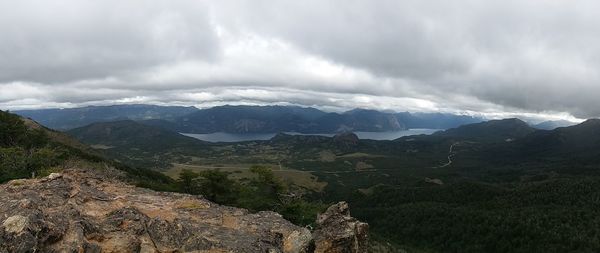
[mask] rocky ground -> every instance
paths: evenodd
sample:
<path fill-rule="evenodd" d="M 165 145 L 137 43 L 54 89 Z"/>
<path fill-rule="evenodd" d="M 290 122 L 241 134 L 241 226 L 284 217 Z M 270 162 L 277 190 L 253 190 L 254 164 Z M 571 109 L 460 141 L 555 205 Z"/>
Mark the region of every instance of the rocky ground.
<path fill-rule="evenodd" d="M 118 173 L 99 172 L 91 170 L 69 170 L 59 174 L 53 173 L 48 177 L 40 179 L 14 180 L 0 186 L 0 252 L 178 252 L 331 252 L 367 252 L 368 225 L 350 217 L 347 204 L 342 202 L 331 207 L 317 219 L 318 227 L 313 231 L 292 224 L 274 212 L 250 213 L 243 209 L 217 205 L 198 196 L 174 193 L 158 192 L 132 186 L 121 181 Z"/>

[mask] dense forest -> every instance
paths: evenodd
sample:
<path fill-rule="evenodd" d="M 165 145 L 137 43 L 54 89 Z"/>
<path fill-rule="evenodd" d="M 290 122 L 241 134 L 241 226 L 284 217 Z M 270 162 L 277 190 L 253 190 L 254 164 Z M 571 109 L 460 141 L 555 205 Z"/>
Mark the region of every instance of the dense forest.
<path fill-rule="evenodd" d="M 468 181 L 449 185 L 408 186 L 381 186 L 376 188 L 368 195 L 357 194 L 352 201 L 354 215 L 369 222 L 374 233 L 382 235 L 401 245 L 439 252 L 596 252 L 600 247 L 600 177 L 588 178 L 563 178 L 531 183 L 525 183 L 504 187 Z"/>

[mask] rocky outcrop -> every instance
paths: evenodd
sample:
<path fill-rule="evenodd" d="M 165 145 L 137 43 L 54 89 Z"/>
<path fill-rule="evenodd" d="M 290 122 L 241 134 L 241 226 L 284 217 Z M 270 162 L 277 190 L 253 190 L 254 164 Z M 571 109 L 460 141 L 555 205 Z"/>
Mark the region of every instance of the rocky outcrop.
<path fill-rule="evenodd" d="M 308 229 L 293 225 L 275 212 L 250 213 L 243 209 L 217 205 L 198 196 L 174 193 L 158 192 L 128 185 L 115 177 L 93 171 L 70 170 L 60 174 L 54 174 L 42 179 L 14 180 L 0 186 L 0 252 L 172 252 L 316 252 L 363 252 L 361 247 L 366 244 L 366 224 L 359 222 L 348 216 L 347 204 L 339 204 L 331 208 L 319 218 L 318 227 L 313 236 Z"/>
<path fill-rule="evenodd" d="M 349 132 L 345 132 L 335 135 L 333 138 L 333 143 L 337 145 L 339 147 L 337 148 L 346 149 L 351 149 L 355 147 L 359 144 L 359 138 L 355 133 Z"/>
<path fill-rule="evenodd" d="M 368 249 L 368 224 L 361 222 L 350 216 L 349 207 L 346 202 L 341 202 L 330 207 L 322 214 L 317 217 L 317 228 L 314 233 L 315 247 L 315 252 L 320 253 L 347 253 L 351 252 L 362 253 L 366 253 Z"/>

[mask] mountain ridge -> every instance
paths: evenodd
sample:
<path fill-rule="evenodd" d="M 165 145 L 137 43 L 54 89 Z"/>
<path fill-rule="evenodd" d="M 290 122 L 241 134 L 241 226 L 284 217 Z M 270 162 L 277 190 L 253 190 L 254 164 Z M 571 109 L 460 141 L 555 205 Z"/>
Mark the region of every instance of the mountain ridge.
<path fill-rule="evenodd" d="M 157 119 L 171 119 L 199 110 L 194 107 L 172 106 L 163 106 L 139 104 L 133 104 L 129 105 L 90 106 L 85 107 L 57 109 L 21 110 L 13 112 L 27 118 L 30 118 L 49 128 L 60 130 L 66 130 L 87 125 L 92 123 L 128 119 L 136 120 Z"/>
<path fill-rule="evenodd" d="M 521 138 L 536 131 L 536 129 L 532 128 L 525 122 L 516 118 L 508 118 L 510 119 L 493 120 L 460 126 L 459 127 L 437 132 L 431 135 L 438 136 L 457 137 L 475 140 L 502 141 L 511 141 L 518 138 Z"/>
<path fill-rule="evenodd" d="M 532 125 L 532 127 L 543 130 L 553 130 L 560 127 L 565 127 L 575 125 L 578 123 L 564 120 L 549 120 L 551 121 L 546 121 L 535 124 Z"/>
<path fill-rule="evenodd" d="M 134 104 L 133 105 L 93 106 L 78 108 L 60 109 L 24 110 L 15 113 L 33 119 L 52 129 L 66 130 L 83 126 L 93 123 L 129 119 L 179 132 L 192 133 L 212 133 L 217 132 L 240 133 L 263 133 L 290 132 L 313 133 L 338 133 L 348 131 L 367 131 L 371 132 L 394 131 L 412 128 L 424 128 L 441 129 L 455 127 L 463 124 L 481 122 L 482 118 L 461 115 L 434 113 L 396 113 L 365 109 L 355 109 L 340 113 L 332 112 L 326 112 L 310 107 L 272 105 L 268 106 L 236 106 L 228 105 L 202 109 L 191 107 Z"/>

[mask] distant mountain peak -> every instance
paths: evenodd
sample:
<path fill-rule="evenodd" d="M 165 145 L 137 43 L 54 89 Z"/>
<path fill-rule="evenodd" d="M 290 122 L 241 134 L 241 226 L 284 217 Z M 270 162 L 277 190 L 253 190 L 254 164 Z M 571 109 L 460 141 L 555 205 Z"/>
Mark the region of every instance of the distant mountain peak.
<path fill-rule="evenodd" d="M 506 119 L 502 119 L 490 120 L 486 122 L 492 122 L 509 123 L 514 123 L 527 125 L 528 124 L 524 121 L 518 118 L 504 118 Z"/>
<path fill-rule="evenodd" d="M 377 110 L 361 108 L 354 108 L 354 109 L 344 112 L 344 114 L 362 113 L 385 113 L 387 112 L 382 112 Z"/>
<path fill-rule="evenodd" d="M 537 124 L 533 124 L 532 127 L 539 129 L 546 130 L 552 130 L 561 127 L 566 127 L 574 125 L 577 123 L 565 120 L 549 120 Z"/>

